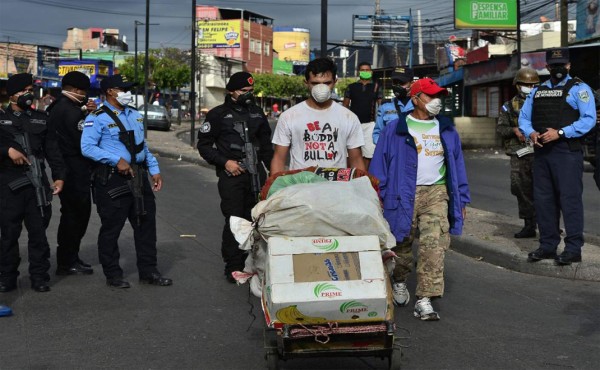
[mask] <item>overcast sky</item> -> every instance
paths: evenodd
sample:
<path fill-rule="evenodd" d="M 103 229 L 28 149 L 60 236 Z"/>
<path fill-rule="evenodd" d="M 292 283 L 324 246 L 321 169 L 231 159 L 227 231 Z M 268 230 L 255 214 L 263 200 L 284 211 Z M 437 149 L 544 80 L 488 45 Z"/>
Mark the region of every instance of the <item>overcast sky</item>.
<path fill-rule="evenodd" d="M 60 47 L 66 36 L 67 28 L 74 27 L 81 28 L 98 27 L 119 29 L 121 35 L 126 35 L 129 46 L 134 46 L 134 20 L 145 22 L 145 0 L 103 0 L 99 1 L 65 0 L 0 0 L 0 41 L 7 41 L 40 44 Z M 320 0 L 254 0 L 203 1 L 197 0 L 197 4 L 246 9 L 274 19 L 274 26 L 295 26 L 311 29 L 311 48 L 320 47 Z M 190 48 L 191 12 L 192 0 L 150 0 L 150 23 L 160 23 L 150 29 L 150 48 L 168 47 Z M 453 0 L 380 0 L 381 9 L 387 14 L 408 15 L 411 9 L 414 17 L 421 10 L 424 35 L 426 39 L 446 40 L 449 35 L 461 33 L 453 29 Z M 376 0 L 329 0 L 328 37 L 330 42 L 339 42 L 352 39 L 352 14 L 374 14 Z M 554 0 L 521 0 L 522 12 L 529 12 L 524 17 L 524 21 L 536 20 L 542 15 L 554 18 Z M 144 36 L 144 27 L 138 27 L 139 48 L 143 48 Z"/>

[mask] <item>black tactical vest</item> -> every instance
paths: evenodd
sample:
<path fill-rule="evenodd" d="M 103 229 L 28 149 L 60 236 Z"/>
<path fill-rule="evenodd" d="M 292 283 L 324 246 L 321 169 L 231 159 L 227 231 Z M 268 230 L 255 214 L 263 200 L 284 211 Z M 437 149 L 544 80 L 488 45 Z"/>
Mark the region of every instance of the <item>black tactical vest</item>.
<path fill-rule="evenodd" d="M 567 102 L 568 94 L 572 86 L 578 82 L 574 79 L 570 79 L 566 84 L 562 86 L 550 87 L 543 85 L 538 88 L 533 98 L 532 123 L 533 129 L 538 132 L 544 132 L 546 128 L 550 128 L 559 129 L 569 125 L 578 120 L 580 115 L 579 111 L 571 107 Z"/>

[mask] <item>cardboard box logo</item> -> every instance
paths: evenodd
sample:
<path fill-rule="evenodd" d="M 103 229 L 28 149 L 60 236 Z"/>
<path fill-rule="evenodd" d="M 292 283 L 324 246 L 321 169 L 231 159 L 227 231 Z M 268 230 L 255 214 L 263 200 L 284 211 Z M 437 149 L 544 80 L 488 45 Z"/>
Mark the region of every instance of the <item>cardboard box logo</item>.
<path fill-rule="evenodd" d="M 331 238 L 315 238 L 317 239 L 312 239 L 312 245 L 326 252 L 328 252 L 336 250 L 339 246 L 339 242 L 337 239 Z"/>
<path fill-rule="evenodd" d="M 361 302 L 352 300 L 353 301 L 348 301 L 341 304 L 339 309 L 341 313 L 351 313 L 356 314 L 366 312 L 369 310 L 369 307 Z"/>
<path fill-rule="evenodd" d="M 328 298 L 335 297 L 341 297 L 342 295 L 342 290 L 333 284 L 327 283 L 319 283 L 321 284 L 317 284 L 313 290 L 315 297 L 319 298 L 324 297 Z"/>

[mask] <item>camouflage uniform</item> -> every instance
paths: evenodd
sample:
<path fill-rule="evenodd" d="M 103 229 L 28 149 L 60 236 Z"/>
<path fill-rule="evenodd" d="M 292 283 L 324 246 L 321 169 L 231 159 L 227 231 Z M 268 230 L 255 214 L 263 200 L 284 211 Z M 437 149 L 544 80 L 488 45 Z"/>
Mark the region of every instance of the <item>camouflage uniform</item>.
<path fill-rule="evenodd" d="M 518 157 L 516 151 L 525 147 L 525 144 L 520 141 L 513 131 L 513 127 L 518 127 L 518 116 L 525 99 L 518 94 L 509 101 L 505 102 L 499 114 L 497 127 L 497 131 L 503 139 L 504 146 L 506 155 L 510 155 L 510 161 L 511 171 L 510 175 L 511 185 L 511 193 L 517 197 L 519 213 L 519 218 L 524 219 L 535 219 L 535 213 L 533 203 L 533 183 L 532 166 L 534 157 L 532 154 Z"/>
<path fill-rule="evenodd" d="M 419 236 L 417 264 L 417 279 L 416 296 L 421 297 L 441 297 L 444 292 L 444 265 L 445 253 L 448 249 L 450 244 L 448 213 L 448 197 L 446 185 L 431 185 L 429 186 L 417 186 L 410 235 L 399 243 L 393 249 L 397 256 L 395 269 L 393 273 L 394 281 L 405 281 L 412 270 L 413 258 L 412 246 L 417 230 L 419 230 Z"/>

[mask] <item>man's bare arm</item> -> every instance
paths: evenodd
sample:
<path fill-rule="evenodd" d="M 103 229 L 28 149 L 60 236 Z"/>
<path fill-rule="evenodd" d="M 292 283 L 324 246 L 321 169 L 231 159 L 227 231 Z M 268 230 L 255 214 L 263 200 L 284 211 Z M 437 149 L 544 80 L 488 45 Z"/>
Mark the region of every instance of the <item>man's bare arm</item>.
<path fill-rule="evenodd" d="M 272 175 L 278 172 L 285 171 L 285 163 L 287 159 L 290 148 L 289 146 L 283 146 L 274 144 L 274 152 L 270 167 L 270 174 Z"/>
<path fill-rule="evenodd" d="M 362 152 L 360 147 L 358 148 L 348 149 L 348 166 L 352 168 L 355 168 L 367 171 L 362 155 Z"/>

